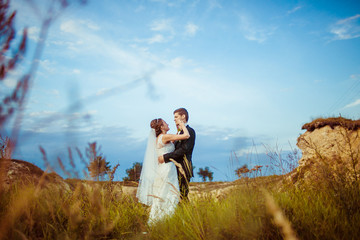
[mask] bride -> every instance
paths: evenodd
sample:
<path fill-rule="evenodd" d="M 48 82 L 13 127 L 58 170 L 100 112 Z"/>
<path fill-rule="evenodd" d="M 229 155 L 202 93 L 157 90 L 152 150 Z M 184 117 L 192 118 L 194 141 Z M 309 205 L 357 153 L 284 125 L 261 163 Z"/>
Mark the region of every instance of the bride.
<path fill-rule="evenodd" d="M 173 162 L 158 164 L 158 156 L 174 151 L 175 147 L 172 141 L 176 141 L 188 139 L 190 135 L 184 123 L 180 120 L 176 120 L 176 124 L 183 133 L 178 135 L 172 134 L 167 134 L 169 127 L 167 123 L 160 118 L 150 121 L 151 130 L 148 141 L 143 164 L 138 188 L 136 196 L 140 202 L 151 207 L 148 223 L 154 223 L 164 217 L 170 215 L 174 212 L 176 207 L 179 202 L 179 186 L 176 167 Z"/>

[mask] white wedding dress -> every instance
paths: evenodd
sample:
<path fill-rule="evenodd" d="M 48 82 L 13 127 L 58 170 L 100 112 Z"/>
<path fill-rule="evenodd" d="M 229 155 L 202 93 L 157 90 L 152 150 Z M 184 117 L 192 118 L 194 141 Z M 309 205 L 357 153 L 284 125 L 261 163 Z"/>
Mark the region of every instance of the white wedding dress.
<path fill-rule="evenodd" d="M 174 151 L 174 144 L 170 142 L 166 144 L 162 144 L 162 134 L 158 136 L 157 144 L 155 137 L 155 142 L 153 143 L 154 140 L 149 140 L 147 149 L 140 178 L 140 181 L 137 194 L 139 201 L 147 205 L 151 206 L 148 223 L 152 224 L 166 216 L 173 214 L 177 205 L 179 202 L 180 193 L 176 167 L 173 162 L 158 164 L 157 159 L 158 156 Z M 151 152 L 151 146 L 154 146 L 154 152 Z"/>
<path fill-rule="evenodd" d="M 172 162 L 167 163 L 159 164 L 157 169 L 157 173 L 154 180 L 153 189 L 153 193 L 154 197 L 150 212 L 149 219 L 149 224 L 153 223 L 167 215 L 171 215 L 174 211 L 179 201 L 179 186 L 176 167 Z M 170 142 L 166 144 L 162 144 L 162 139 L 163 135 L 162 134 L 158 136 L 158 141 L 156 150 L 158 156 L 171 152 L 175 150 L 174 144 Z"/>

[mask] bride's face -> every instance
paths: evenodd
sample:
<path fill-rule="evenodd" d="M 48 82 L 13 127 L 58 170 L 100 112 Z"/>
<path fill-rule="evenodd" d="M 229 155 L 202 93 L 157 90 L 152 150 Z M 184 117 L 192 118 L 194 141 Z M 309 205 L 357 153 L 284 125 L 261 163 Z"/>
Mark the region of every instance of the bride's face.
<path fill-rule="evenodd" d="M 162 128 L 165 132 L 169 131 L 169 126 L 163 119 L 163 123 Z"/>

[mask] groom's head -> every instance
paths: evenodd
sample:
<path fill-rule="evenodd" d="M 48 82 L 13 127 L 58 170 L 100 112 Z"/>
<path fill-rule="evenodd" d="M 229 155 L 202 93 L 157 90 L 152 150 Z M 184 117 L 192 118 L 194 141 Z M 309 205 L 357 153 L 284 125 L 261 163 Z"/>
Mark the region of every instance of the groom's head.
<path fill-rule="evenodd" d="M 174 117 L 175 123 L 177 119 L 179 119 L 185 123 L 189 122 L 188 121 L 189 116 L 188 115 L 188 111 L 184 108 L 179 108 L 174 111 Z"/>

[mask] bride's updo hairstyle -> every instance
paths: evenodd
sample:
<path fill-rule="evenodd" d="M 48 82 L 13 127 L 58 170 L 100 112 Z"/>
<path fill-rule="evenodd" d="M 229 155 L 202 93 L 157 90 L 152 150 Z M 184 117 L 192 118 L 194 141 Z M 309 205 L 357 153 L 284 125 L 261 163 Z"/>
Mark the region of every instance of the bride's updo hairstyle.
<path fill-rule="evenodd" d="M 163 120 L 160 118 L 152 120 L 150 124 L 151 128 L 153 128 L 155 130 L 156 136 L 157 138 L 162 132 L 161 127 L 163 124 Z"/>

